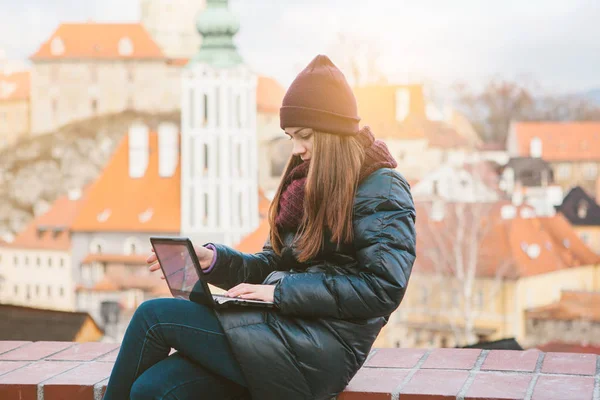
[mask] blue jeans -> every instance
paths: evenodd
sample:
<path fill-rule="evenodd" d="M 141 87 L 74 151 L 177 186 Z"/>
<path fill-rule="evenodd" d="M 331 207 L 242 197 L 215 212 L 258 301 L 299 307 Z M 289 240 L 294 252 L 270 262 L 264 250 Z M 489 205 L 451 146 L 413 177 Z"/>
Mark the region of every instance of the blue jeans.
<path fill-rule="evenodd" d="M 222 328 L 212 309 L 187 300 L 173 299 L 155 299 L 142 303 L 135 312 L 126 332 L 104 396 L 104 400 L 176 399 L 180 400 L 189 399 L 202 400 L 215 399 L 241 399 L 247 396 L 246 383 L 239 366 L 233 355 Z M 169 356 L 172 347 L 178 351 Z"/>

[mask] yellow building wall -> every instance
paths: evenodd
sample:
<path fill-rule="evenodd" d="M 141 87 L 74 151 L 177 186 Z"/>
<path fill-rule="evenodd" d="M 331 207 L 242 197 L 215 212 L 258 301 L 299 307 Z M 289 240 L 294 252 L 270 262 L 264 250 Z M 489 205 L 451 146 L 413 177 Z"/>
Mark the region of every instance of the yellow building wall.
<path fill-rule="evenodd" d="M 0 149 L 13 144 L 20 138 L 29 134 L 30 110 L 28 100 L 20 100 L 18 101 L 4 101 L 0 102 Z"/>
<path fill-rule="evenodd" d="M 582 266 L 514 280 L 497 281 L 486 278 L 476 279 L 473 286 L 473 310 L 476 314 L 474 324 L 476 333 L 486 340 L 495 340 L 508 337 L 515 337 L 519 343 L 526 344 L 525 329 L 525 313 L 527 309 L 550 304 L 558 300 L 562 290 L 600 290 L 600 266 Z M 388 324 L 382 331 L 376 342 L 375 347 L 417 347 L 438 347 L 443 343 L 450 348 L 457 344 L 450 326 L 463 327 L 465 322 L 463 296 L 459 294 L 456 300 L 453 296 L 453 290 L 461 290 L 461 283 L 457 279 L 413 272 L 405 297 L 398 310 L 393 313 Z M 429 328 L 437 332 L 419 343 L 415 342 L 415 331 L 420 326 Z"/>
<path fill-rule="evenodd" d="M 103 336 L 103 332 L 99 328 L 93 321 L 92 319 L 88 317 L 77 334 L 73 341 L 78 342 L 90 342 L 99 341 Z"/>

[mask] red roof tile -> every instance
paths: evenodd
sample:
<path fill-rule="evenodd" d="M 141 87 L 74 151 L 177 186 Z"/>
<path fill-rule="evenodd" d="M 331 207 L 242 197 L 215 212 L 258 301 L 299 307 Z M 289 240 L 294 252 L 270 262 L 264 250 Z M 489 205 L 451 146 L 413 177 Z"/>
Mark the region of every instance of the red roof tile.
<path fill-rule="evenodd" d="M 254 253 L 258 252 L 262 250 L 264 244 L 268 238 L 270 230 L 268 219 L 263 219 L 258 227 L 255 231 L 243 238 L 243 240 L 235 246 L 236 250 L 246 253 Z"/>
<path fill-rule="evenodd" d="M 268 113 L 279 114 L 279 110 L 281 106 L 283 98 L 285 94 L 285 90 L 278 82 L 271 78 L 259 75 L 257 85 L 257 111 L 263 113 Z"/>
<path fill-rule="evenodd" d="M 131 254 L 132 255 L 114 254 L 88 254 L 81 263 L 84 264 L 89 264 L 94 262 L 107 263 L 113 263 L 139 265 L 145 265 L 146 261 L 147 255 Z"/>
<path fill-rule="evenodd" d="M 148 166 L 144 176 L 140 178 L 131 178 L 128 173 L 129 151 L 129 138 L 126 134 L 112 158 L 100 176 L 89 189 L 86 201 L 73 225 L 73 231 L 102 231 L 176 233 L 180 232 L 180 163 L 171 177 L 160 177 L 158 171 L 159 162 L 158 158 L 158 135 L 152 131 L 149 135 L 149 154 Z M 106 218 L 98 218 L 103 213 Z"/>
<path fill-rule="evenodd" d="M 30 96 L 30 72 L 26 71 L 19 72 L 15 72 L 10 74 L 4 74 L 0 72 L 0 102 L 5 101 L 11 101 L 28 100 Z"/>
<path fill-rule="evenodd" d="M 582 161 L 589 160 L 600 161 L 600 122 L 519 122 L 513 124 L 511 133 L 514 137 L 508 140 L 515 139 L 516 151 L 518 156 L 530 156 L 530 141 L 537 137 L 542 141 L 542 158 L 548 161 Z"/>
<path fill-rule="evenodd" d="M 12 248 L 48 250 L 69 250 L 71 245 L 70 237 L 74 221 L 84 202 L 86 194 L 84 193 L 78 200 L 71 200 L 67 195 L 59 197 L 48 211 L 39 217 L 34 219 L 22 232 L 17 235 L 14 241 L 5 245 L 5 246 Z"/>
<path fill-rule="evenodd" d="M 31 56 L 31 60 L 57 59 L 163 59 L 164 55 L 159 47 L 141 23 L 89 23 L 64 23 L 60 25 L 47 41 L 42 44 L 35 54 Z"/>
<path fill-rule="evenodd" d="M 530 310 L 527 313 L 527 318 L 549 320 L 587 320 L 596 322 L 600 322 L 600 292 L 568 291 L 562 291 L 560 300 L 555 303 Z"/>
<path fill-rule="evenodd" d="M 426 118 L 424 96 L 422 86 L 418 85 L 399 86 L 393 85 L 373 85 L 371 86 L 359 87 L 354 89 L 360 118 L 360 124 L 370 126 L 375 136 L 384 139 L 398 139 L 402 140 L 421 139 L 426 139 L 432 147 L 450 148 L 468 145 L 468 140 L 460 135 L 456 130 L 446 123 L 438 121 L 431 121 Z M 400 122 L 396 119 L 396 92 L 402 88 L 408 90 L 410 98 L 408 114 L 404 121 Z"/>
<path fill-rule="evenodd" d="M 458 217 L 465 218 L 465 234 L 473 233 L 481 236 L 476 245 L 479 260 L 476 272 L 478 276 L 494 276 L 498 273 L 508 279 L 512 279 L 546 273 L 582 265 L 590 265 L 600 263 L 600 257 L 584 244 L 562 214 L 551 217 L 522 217 L 518 215 L 512 219 L 501 219 L 500 208 L 508 203 L 501 202 L 493 205 L 467 204 L 464 212 L 454 204 L 447 204 L 443 221 L 433 221 L 430 217 L 430 205 L 425 203 L 417 203 L 417 259 L 415 269 L 427 272 L 434 272 L 441 268 L 447 273 L 455 267 L 446 255 L 453 251 L 454 241 L 458 234 Z M 469 241 L 465 239 L 463 246 L 465 254 L 472 248 Z M 443 260 L 435 259 L 443 256 Z"/>

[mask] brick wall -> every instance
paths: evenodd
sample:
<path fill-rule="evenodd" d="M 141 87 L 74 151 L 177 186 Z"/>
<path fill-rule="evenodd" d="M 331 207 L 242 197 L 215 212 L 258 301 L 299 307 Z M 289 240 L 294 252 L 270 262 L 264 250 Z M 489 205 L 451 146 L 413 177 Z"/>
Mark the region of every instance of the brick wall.
<path fill-rule="evenodd" d="M 375 349 L 364 366 L 340 396 L 338 400 L 429 399 L 511 399 L 556 400 L 577 399 L 600 400 L 600 357 L 591 354 L 543 353 L 536 350 L 522 351 L 460 349 Z M 101 398 L 118 350 L 118 345 L 105 343 L 25 342 L 0 342 L 0 399 L 43 400 L 55 399 L 90 400 Z"/>

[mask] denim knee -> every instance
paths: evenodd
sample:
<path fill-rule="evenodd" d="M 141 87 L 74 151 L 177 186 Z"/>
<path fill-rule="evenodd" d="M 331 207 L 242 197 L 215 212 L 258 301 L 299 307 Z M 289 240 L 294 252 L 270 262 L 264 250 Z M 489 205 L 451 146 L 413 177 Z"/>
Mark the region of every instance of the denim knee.
<path fill-rule="evenodd" d="M 131 389 L 129 400 L 149 400 L 158 399 L 158 389 L 153 382 L 148 382 L 148 380 L 143 378 L 143 374 L 141 378 L 140 376 L 134 383 Z"/>

